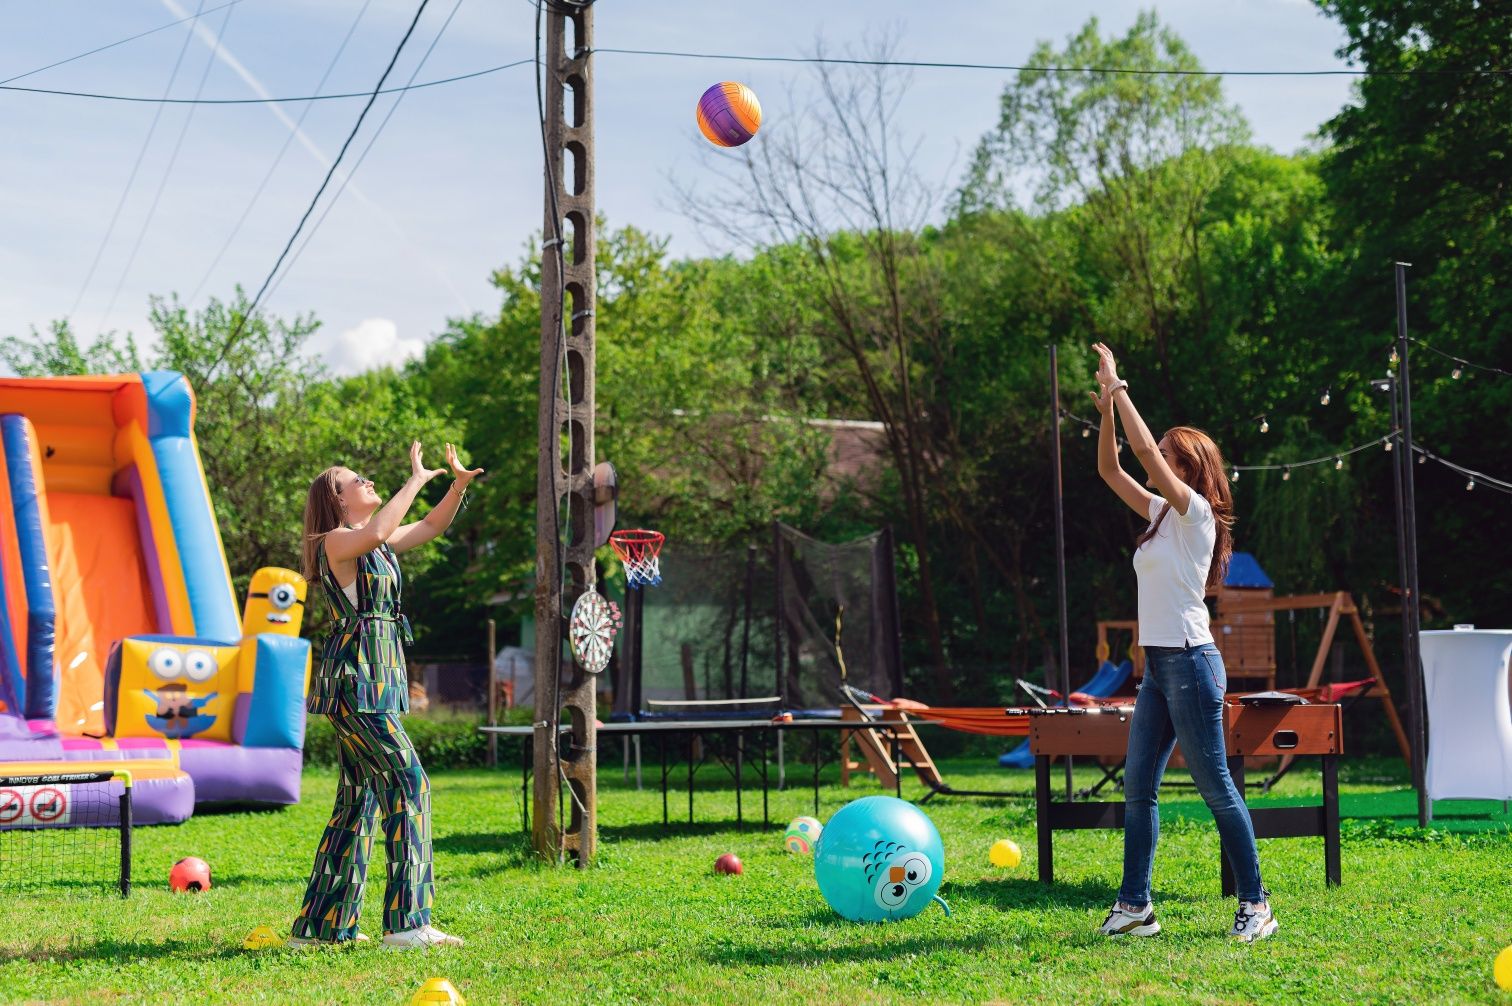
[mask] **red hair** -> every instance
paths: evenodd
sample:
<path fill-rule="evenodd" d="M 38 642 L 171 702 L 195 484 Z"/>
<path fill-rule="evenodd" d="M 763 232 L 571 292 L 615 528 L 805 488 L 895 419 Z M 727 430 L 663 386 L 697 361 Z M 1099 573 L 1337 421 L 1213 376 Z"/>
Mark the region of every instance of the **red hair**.
<path fill-rule="evenodd" d="M 1179 470 L 1186 473 L 1185 479 L 1191 491 L 1202 496 L 1213 510 L 1216 528 L 1214 551 L 1206 584 L 1208 590 L 1216 589 L 1225 579 L 1232 554 L 1234 517 L 1233 504 L 1225 464 L 1218 446 L 1206 432 L 1192 427 L 1178 426 L 1167 431 L 1166 436 L 1170 442 L 1174 461 L 1179 461 Z M 1168 501 L 1154 522 L 1136 541 L 1136 550 L 1155 536 L 1171 508 Z"/>

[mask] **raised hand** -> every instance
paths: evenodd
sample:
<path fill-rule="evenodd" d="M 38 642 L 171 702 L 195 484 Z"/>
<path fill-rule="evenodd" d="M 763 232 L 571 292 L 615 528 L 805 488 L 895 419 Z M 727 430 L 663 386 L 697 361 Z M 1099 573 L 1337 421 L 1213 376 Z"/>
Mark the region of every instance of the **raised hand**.
<path fill-rule="evenodd" d="M 1100 414 L 1107 420 L 1113 416 L 1114 406 L 1114 396 L 1109 393 L 1106 384 L 1101 389 L 1101 394 L 1088 392 L 1089 396 L 1094 402 Z"/>
<path fill-rule="evenodd" d="M 413 478 L 418 478 L 423 482 L 427 482 L 443 473 L 444 469 L 426 469 L 422 459 L 422 444 L 417 440 L 412 442 L 409 452 Z"/>
<path fill-rule="evenodd" d="M 1119 381 L 1116 369 L 1116 363 L 1111 349 L 1099 341 L 1092 346 L 1099 356 L 1099 364 L 1096 377 L 1101 387 L 1105 388 Z"/>
<path fill-rule="evenodd" d="M 464 468 L 458 458 L 456 446 L 448 442 L 445 446 L 447 462 L 452 474 L 458 485 L 459 491 L 464 490 L 472 480 L 485 471 L 481 467 L 473 469 Z"/>

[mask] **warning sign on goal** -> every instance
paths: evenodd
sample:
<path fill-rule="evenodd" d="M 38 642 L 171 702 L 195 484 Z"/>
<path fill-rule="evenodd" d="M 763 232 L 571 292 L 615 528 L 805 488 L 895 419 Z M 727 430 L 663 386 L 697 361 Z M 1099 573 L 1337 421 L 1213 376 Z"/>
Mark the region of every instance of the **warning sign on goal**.
<path fill-rule="evenodd" d="M 14 786 L 0 788 L 0 828 L 40 825 L 65 825 L 70 823 L 70 813 L 72 801 L 72 786 L 68 784 L 51 784 L 34 786 Z"/>

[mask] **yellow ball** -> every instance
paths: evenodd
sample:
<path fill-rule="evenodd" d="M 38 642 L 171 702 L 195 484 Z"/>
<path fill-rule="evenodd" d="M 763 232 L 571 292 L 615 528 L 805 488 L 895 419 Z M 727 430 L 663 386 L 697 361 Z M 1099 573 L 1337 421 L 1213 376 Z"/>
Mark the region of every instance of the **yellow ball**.
<path fill-rule="evenodd" d="M 1495 959 L 1493 972 L 1496 983 L 1501 989 L 1512 990 L 1512 946 L 1508 946 L 1501 951 Z"/>
<path fill-rule="evenodd" d="M 1001 839 L 993 843 L 989 851 L 989 858 L 992 864 L 998 867 L 1013 868 L 1018 866 L 1022 858 L 1021 850 L 1013 841 L 1006 839 Z"/>

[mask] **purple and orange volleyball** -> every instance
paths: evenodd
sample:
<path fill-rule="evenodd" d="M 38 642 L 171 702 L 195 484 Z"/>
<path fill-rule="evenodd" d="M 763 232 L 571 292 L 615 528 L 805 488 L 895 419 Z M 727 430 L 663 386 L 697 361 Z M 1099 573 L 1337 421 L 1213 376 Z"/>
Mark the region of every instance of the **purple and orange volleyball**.
<path fill-rule="evenodd" d="M 752 90 L 741 83 L 725 81 L 711 86 L 702 94 L 697 107 L 697 122 L 703 134 L 710 142 L 722 147 L 733 147 L 742 145 L 750 140 L 760 128 L 762 114 L 759 102 Z"/>

